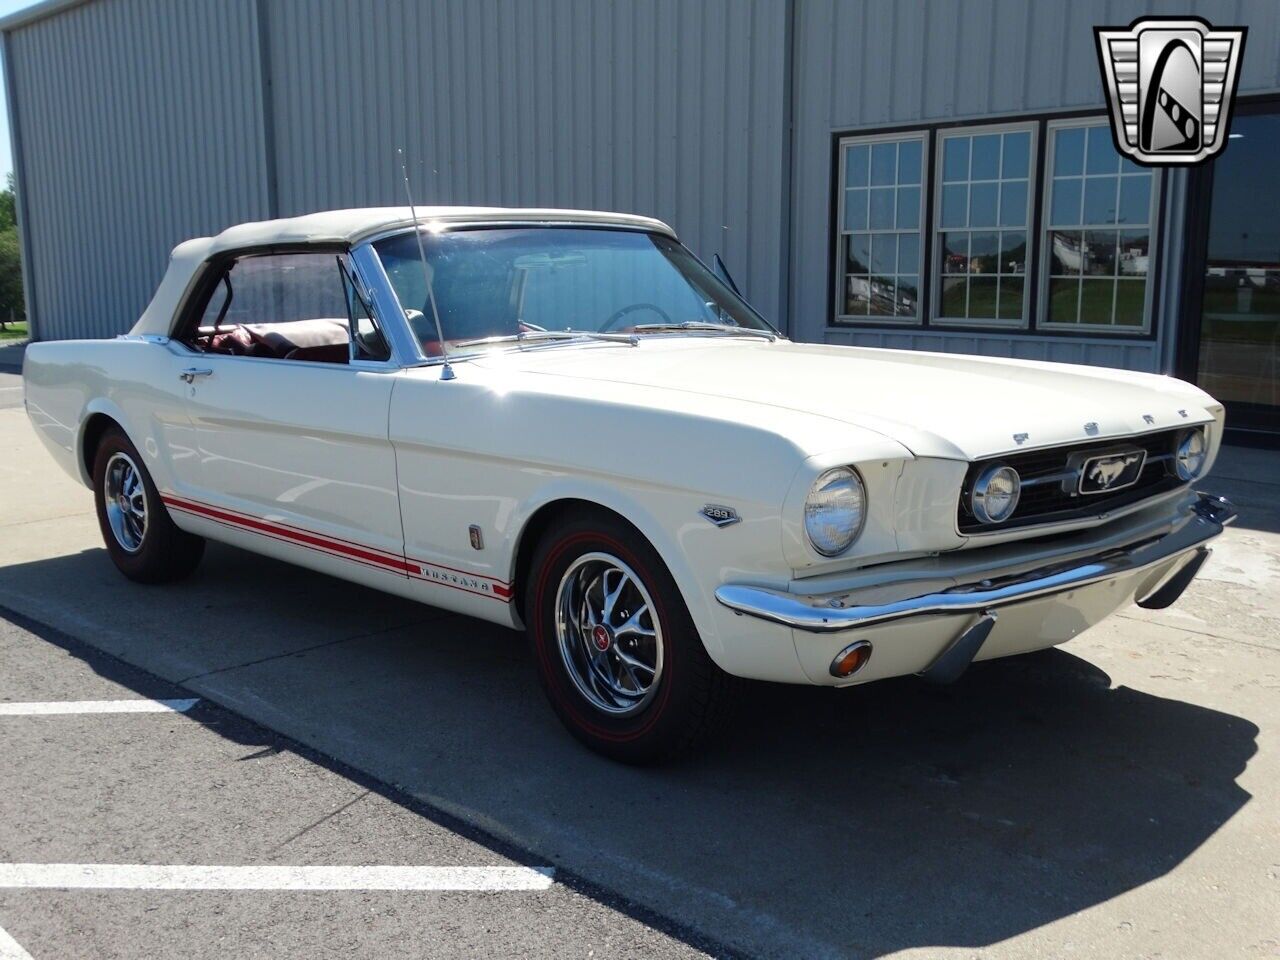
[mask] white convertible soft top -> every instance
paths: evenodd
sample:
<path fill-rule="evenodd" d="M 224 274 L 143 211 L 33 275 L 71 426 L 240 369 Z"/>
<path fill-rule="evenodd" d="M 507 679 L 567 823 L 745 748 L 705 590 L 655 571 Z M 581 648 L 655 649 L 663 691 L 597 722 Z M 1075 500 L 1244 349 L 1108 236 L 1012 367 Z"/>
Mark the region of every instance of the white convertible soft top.
<path fill-rule="evenodd" d="M 414 221 L 408 207 L 382 207 L 323 211 L 297 217 L 239 224 L 215 236 L 189 240 L 174 248 L 168 268 L 151 301 L 130 333 L 168 336 L 175 313 L 198 267 L 213 255 L 242 248 L 311 243 L 354 243 L 376 234 L 411 226 Z M 580 223 L 624 226 L 675 234 L 668 225 L 658 220 L 632 214 L 579 210 L 489 207 L 417 207 L 417 221 L 424 224 L 483 223 Z"/>

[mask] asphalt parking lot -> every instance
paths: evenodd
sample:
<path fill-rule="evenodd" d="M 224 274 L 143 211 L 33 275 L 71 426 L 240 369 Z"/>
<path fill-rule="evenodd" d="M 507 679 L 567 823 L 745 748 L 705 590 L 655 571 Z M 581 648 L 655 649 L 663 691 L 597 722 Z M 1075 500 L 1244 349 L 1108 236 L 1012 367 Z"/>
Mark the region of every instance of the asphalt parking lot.
<path fill-rule="evenodd" d="M 905 679 L 844 691 L 757 687 L 724 743 L 677 767 L 634 771 L 579 749 L 546 708 L 519 635 L 213 544 L 192 580 L 164 589 L 135 586 L 117 575 L 101 546 L 88 492 L 57 472 L 26 424 L 16 377 L 0 374 L 0 930 L 0 957 L 663 956 L 737 953 L 769 956 L 1280 957 L 1280 456 L 1233 449 L 1205 487 L 1235 498 L 1243 516 L 1179 606 L 1157 613 L 1134 609 L 1059 650 L 975 666 L 956 686 L 940 688 Z M 51 703 L 197 700 L 157 712 L 49 712 Z M 49 864 L 77 865 L 51 878 Z"/>

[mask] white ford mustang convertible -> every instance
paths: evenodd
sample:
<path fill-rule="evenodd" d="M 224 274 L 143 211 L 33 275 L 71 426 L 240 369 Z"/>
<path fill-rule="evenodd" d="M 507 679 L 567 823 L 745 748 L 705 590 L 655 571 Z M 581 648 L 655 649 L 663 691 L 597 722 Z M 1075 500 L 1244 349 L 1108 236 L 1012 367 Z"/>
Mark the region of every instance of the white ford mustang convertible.
<path fill-rule="evenodd" d="M 1224 408 L 1196 387 L 1166 377 L 1058 364 L 791 343 L 750 308 L 721 269 L 706 268 L 657 220 L 597 212 L 464 208 L 345 210 L 242 226 L 179 245 L 152 301 L 130 333 L 110 341 L 32 343 L 24 365 L 26 408 L 42 440 L 65 469 L 91 487 L 109 556 L 129 579 L 161 583 L 191 574 L 209 537 L 400 595 L 528 632 L 541 682 L 564 725 L 592 748 L 627 761 L 646 761 L 688 748 L 712 727 L 736 678 L 837 686 L 911 674 L 951 681 L 972 662 L 1060 645 L 1129 603 L 1164 608 L 1182 594 L 1234 512 L 1226 501 L 1193 491 L 1221 445 Z"/>

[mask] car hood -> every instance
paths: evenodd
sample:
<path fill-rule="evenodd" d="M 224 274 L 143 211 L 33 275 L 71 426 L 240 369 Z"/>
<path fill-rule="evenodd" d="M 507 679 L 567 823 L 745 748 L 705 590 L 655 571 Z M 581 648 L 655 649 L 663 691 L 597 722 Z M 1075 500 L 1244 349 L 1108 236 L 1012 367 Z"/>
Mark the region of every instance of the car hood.
<path fill-rule="evenodd" d="M 1000 453 L 1153 431 L 1212 420 L 1212 399 L 1193 386 L 1171 378 L 1103 368 L 947 354 L 711 337 L 652 337 L 635 347 L 603 345 L 588 347 L 561 346 L 507 353 L 478 361 L 485 367 L 514 367 L 531 374 L 598 381 L 603 396 L 614 383 L 725 398 L 808 413 L 875 431 L 900 443 L 917 456 L 976 459 Z"/>

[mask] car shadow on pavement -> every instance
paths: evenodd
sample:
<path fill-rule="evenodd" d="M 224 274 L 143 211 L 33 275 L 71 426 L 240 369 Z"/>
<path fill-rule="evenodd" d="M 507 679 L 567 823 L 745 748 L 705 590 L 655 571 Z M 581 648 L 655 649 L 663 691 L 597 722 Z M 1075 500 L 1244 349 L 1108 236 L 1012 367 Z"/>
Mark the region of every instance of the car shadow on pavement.
<path fill-rule="evenodd" d="M 243 737 L 247 761 L 274 748 L 298 749 L 426 815 L 533 863 L 553 863 L 581 890 L 705 949 L 721 944 L 750 953 L 874 956 L 912 947 L 983 947 L 1093 906 L 1162 876 L 1199 847 L 1251 798 L 1236 782 L 1255 750 L 1256 726 L 1236 716 L 1110 684 L 1107 674 L 1063 649 L 976 665 L 956 684 L 941 689 L 910 678 L 839 691 L 753 685 L 725 736 L 702 753 L 672 766 L 644 769 L 622 767 L 587 752 L 563 732 L 543 701 L 522 636 L 227 548 L 212 545 L 201 570 L 189 582 L 161 589 L 128 584 L 99 549 L 0 569 L 0 603 L 40 622 L 21 624 L 149 697 L 156 684 L 97 649 L 186 687 L 298 743 L 261 733 Z M 234 739 L 236 724 L 209 724 Z"/>

